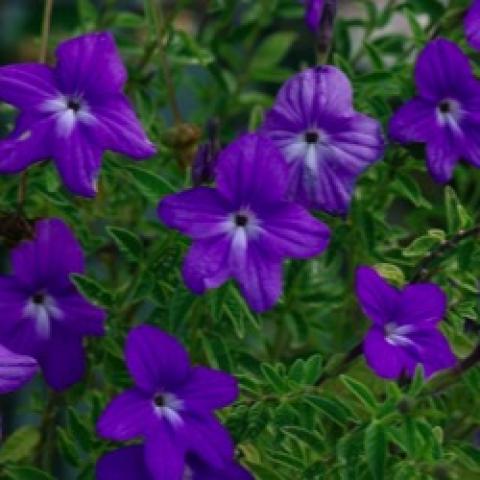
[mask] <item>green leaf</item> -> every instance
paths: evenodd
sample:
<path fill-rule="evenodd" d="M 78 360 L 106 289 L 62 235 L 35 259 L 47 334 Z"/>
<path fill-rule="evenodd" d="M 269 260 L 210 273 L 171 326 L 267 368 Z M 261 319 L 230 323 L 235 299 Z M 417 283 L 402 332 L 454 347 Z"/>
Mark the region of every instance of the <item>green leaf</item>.
<path fill-rule="evenodd" d="M 378 404 L 373 394 L 369 388 L 363 384 L 356 380 L 346 375 L 341 375 L 340 378 L 342 382 L 347 388 L 350 392 L 354 394 L 369 411 L 374 412 L 378 409 Z"/>
<path fill-rule="evenodd" d="M 397 193 L 410 201 L 414 205 L 420 208 L 431 209 L 432 205 L 424 198 L 417 182 L 409 176 L 398 173 L 396 178 L 392 185 L 393 190 L 397 192 Z"/>
<path fill-rule="evenodd" d="M 77 0 L 77 8 L 80 18 L 81 22 L 84 24 L 95 24 L 98 16 L 98 13 L 94 5 L 91 0 Z"/>
<path fill-rule="evenodd" d="M 276 392 L 280 393 L 284 393 L 287 389 L 285 381 L 275 368 L 271 365 L 263 362 L 260 366 L 261 371 L 263 375 L 266 380 Z"/>
<path fill-rule="evenodd" d="M 140 28 L 144 26 L 145 20 L 143 16 L 130 12 L 121 11 L 117 14 L 115 18 L 115 26 L 119 28 Z"/>
<path fill-rule="evenodd" d="M 157 201 L 164 195 L 175 192 L 176 189 L 169 181 L 162 177 L 149 171 L 139 167 L 130 165 L 125 167 L 131 175 L 137 186 L 144 195 L 150 199 Z"/>
<path fill-rule="evenodd" d="M 36 468 L 27 466 L 10 466 L 7 470 L 7 475 L 10 480 L 56 480 L 47 473 Z"/>
<path fill-rule="evenodd" d="M 470 216 L 459 200 L 455 190 L 448 185 L 445 189 L 445 207 L 447 223 L 447 230 L 449 234 L 457 233 L 461 229 L 472 226 L 472 220 Z"/>
<path fill-rule="evenodd" d="M 80 293 L 95 304 L 100 306 L 109 307 L 113 304 L 113 295 L 104 288 L 93 279 L 89 277 L 77 274 L 71 274 L 70 278 L 77 288 Z"/>
<path fill-rule="evenodd" d="M 63 428 L 57 427 L 58 444 L 62 457 L 66 459 L 71 465 L 76 466 L 80 466 L 80 458 L 74 442 L 71 437 Z"/>
<path fill-rule="evenodd" d="M 26 426 L 24 427 L 20 427 L 11 434 L 2 445 L 0 451 L 0 463 L 11 462 L 18 462 L 29 456 L 36 447 L 40 439 L 38 429 L 32 426 Z"/>
<path fill-rule="evenodd" d="M 143 245 L 141 241 L 138 236 L 128 230 L 122 228 L 114 227 L 107 227 L 107 231 L 110 236 L 126 259 L 131 262 L 137 262 L 141 258 L 143 249 Z"/>
<path fill-rule="evenodd" d="M 286 55 L 297 36 L 296 32 L 279 32 L 271 35 L 264 40 L 258 48 L 251 63 L 251 71 L 253 72 L 259 69 L 265 70 L 266 68 L 276 66 Z"/>
<path fill-rule="evenodd" d="M 319 433 L 310 429 L 294 426 L 282 427 L 282 431 L 287 435 L 299 441 L 309 447 L 314 449 L 318 452 L 321 452 L 325 448 L 324 442 L 322 438 Z"/>
<path fill-rule="evenodd" d="M 313 385 L 319 378 L 323 370 L 323 357 L 319 354 L 315 354 L 305 361 L 303 372 L 303 382 L 308 385 Z"/>
<path fill-rule="evenodd" d="M 387 263 L 378 263 L 374 265 L 375 270 L 386 280 L 391 283 L 392 283 L 398 287 L 403 287 L 406 282 L 405 277 L 403 272 L 400 268 L 395 265 Z"/>
<path fill-rule="evenodd" d="M 383 480 L 385 477 L 385 469 L 387 450 L 387 441 L 385 428 L 381 423 L 375 420 L 366 428 L 364 444 L 367 461 L 370 470 L 375 480 Z"/>
<path fill-rule="evenodd" d="M 352 414 L 343 404 L 336 400 L 334 400 L 325 396 L 306 395 L 304 398 L 307 403 L 324 414 L 339 425 L 344 426 L 346 422 L 352 418 Z"/>
<path fill-rule="evenodd" d="M 71 437 L 76 439 L 82 448 L 85 452 L 89 452 L 92 446 L 92 437 L 91 433 L 87 427 L 85 420 L 80 419 L 79 415 L 73 408 L 69 408 L 67 413 L 69 431 L 71 435 Z"/>
<path fill-rule="evenodd" d="M 420 257 L 424 256 L 431 251 L 434 246 L 438 244 L 438 240 L 427 235 L 415 239 L 412 243 L 402 250 L 402 254 L 406 257 Z"/>

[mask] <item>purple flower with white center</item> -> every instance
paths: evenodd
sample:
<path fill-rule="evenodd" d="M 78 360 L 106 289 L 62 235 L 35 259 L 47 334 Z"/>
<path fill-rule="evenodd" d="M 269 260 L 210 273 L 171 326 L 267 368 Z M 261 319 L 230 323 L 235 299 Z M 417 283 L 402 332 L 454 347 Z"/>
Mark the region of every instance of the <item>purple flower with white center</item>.
<path fill-rule="evenodd" d="M 444 39 L 438 39 L 429 43 L 419 55 L 415 69 L 415 78 L 418 94 L 398 110 L 391 119 L 389 129 L 391 138 L 401 143 L 415 142 L 426 143 L 427 165 L 429 172 L 437 182 L 444 183 L 450 181 L 455 167 L 461 157 L 476 167 L 480 167 L 480 139 L 478 132 L 480 125 L 480 83 L 474 76 L 468 58 L 455 43 Z"/>
<path fill-rule="evenodd" d="M 282 293 L 282 262 L 285 257 L 305 259 L 320 254 L 327 246 L 330 235 L 328 227 L 313 217 L 301 206 L 285 200 L 288 183 L 288 169 L 282 155 L 270 140 L 259 135 L 251 134 L 242 137 L 231 144 L 218 156 L 216 172 L 216 188 L 199 187 L 166 197 L 161 201 L 158 211 L 161 220 L 170 227 L 178 230 L 192 238 L 194 242 L 188 253 L 183 266 L 183 276 L 186 284 L 194 293 L 201 294 L 207 289 L 216 288 L 232 277 L 238 282 L 243 293 L 252 309 L 259 312 L 272 307 Z"/>
<path fill-rule="evenodd" d="M 191 367 L 187 353 L 181 344 L 173 337 L 153 327 L 144 325 L 133 329 L 128 336 L 125 355 L 128 368 L 135 381 L 135 386 L 115 398 L 107 407 L 98 422 L 97 429 L 100 436 L 117 441 L 125 441 L 140 437 L 145 438 L 145 460 L 152 477 L 159 480 L 182 480 L 187 456 L 194 456 L 213 469 L 223 469 L 233 457 L 233 445 L 228 433 L 213 414 L 215 410 L 230 405 L 238 396 L 237 382 L 234 377 L 226 373 L 203 367 Z"/>
<path fill-rule="evenodd" d="M 104 321 L 106 316 L 104 311 L 88 303 L 78 292 L 70 279 L 70 273 L 84 273 L 84 258 L 82 250 L 69 228 L 59 219 L 49 219 L 36 222 L 35 237 L 32 241 L 25 241 L 12 251 L 11 256 L 13 274 L 0 278 L 0 343 L 17 354 L 30 356 L 36 359 L 41 367 L 47 383 L 56 390 L 64 390 L 82 378 L 85 368 L 85 355 L 82 343 L 83 336 L 88 335 L 100 336 L 104 334 Z"/>
<path fill-rule="evenodd" d="M 42 64 L 28 63 L 0 67 L 0 100 L 10 104 L 20 110 L 15 129 L 8 138 L 0 141 L 0 173 L 10 174 L 20 172 L 33 163 L 52 158 L 67 188 L 75 194 L 90 197 L 95 196 L 103 152 L 110 150 L 138 159 L 146 158 L 155 153 L 155 148 L 148 139 L 127 98 L 122 91 L 128 75 L 117 50 L 113 37 L 107 33 L 93 33 L 66 41 L 59 46 L 56 52 L 57 62 L 55 68 Z"/>
<path fill-rule="evenodd" d="M 465 18 L 464 24 L 466 37 L 471 47 L 476 49 L 480 49 L 480 0 L 474 0 Z"/>
<path fill-rule="evenodd" d="M 390 285 L 376 273 L 374 269 L 367 267 L 360 267 L 357 272 L 357 295 L 364 314 L 372 320 L 373 324 L 364 341 L 363 348 L 367 363 L 381 378 L 394 379 L 404 375 L 413 376 L 417 364 L 423 365 L 426 376 L 430 376 L 436 372 L 454 366 L 456 359 L 447 341 L 437 326 L 446 313 L 447 300 L 445 294 L 437 285 L 429 283 L 408 285 L 403 290 L 398 290 Z"/>
<path fill-rule="evenodd" d="M 101 458 L 97 464 L 96 473 L 97 480 L 158 480 L 165 477 L 156 476 L 150 472 L 145 461 L 145 453 L 143 445 L 136 445 L 121 448 L 115 451 L 108 453 Z M 253 480 L 253 478 L 246 469 L 232 461 L 224 468 L 220 470 L 214 470 L 210 467 L 200 462 L 196 458 L 187 459 L 187 465 L 180 480 Z M 168 480 L 177 480 L 169 477 Z"/>
<path fill-rule="evenodd" d="M 34 358 L 28 356 L 15 354 L 4 347 L 0 345 L 0 394 L 8 393 L 18 389 L 30 380 L 38 372 L 38 365 Z"/>
<path fill-rule="evenodd" d="M 270 137 L 282 152 L 289 166 L 289 174 L 288 197 L 309 208 L 316 208 L 332 214 L 344 215 L 348 210 L 357 177 L 372 164 L 381 158 L 384 148 L 384 143 L 380 124 L 375 120 L 354 110 L 352 102 L 352 90 L 348 79 L 337 67 L 325 66 L 306 70 L 294 76 L 281 88 L 274 106 L 268 113 L 261 132 Z"/>

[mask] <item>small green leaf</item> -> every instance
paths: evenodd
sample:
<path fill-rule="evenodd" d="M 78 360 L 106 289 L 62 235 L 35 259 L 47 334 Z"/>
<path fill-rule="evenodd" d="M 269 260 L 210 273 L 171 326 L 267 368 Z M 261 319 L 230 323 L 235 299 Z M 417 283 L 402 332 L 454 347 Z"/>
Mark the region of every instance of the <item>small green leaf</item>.
<path fill-rule="evenodd" d="M 368 466 L 375 480 L 384 480 L 387 449 L 387 441 L 385 428 L 381 423 L 375 420 L 367 427 L 365 434 L 365 450 Z"/>
<path fill-rule="evenodd" d="M 284 393 L 286 390 L 286 385 L 285 381 L 275 368 L 271 365 L 266 363 L 262 363 L 260 367 L 263 375 L 267 381 L 277 393 Z"/>
<path fill-rule="evenodd" d="M 29 456 L 38 444 L 40 437 L 38 430 L 31 426 L 26 426 L 24 427 L 20 427 L 11 434 L 2 445 L 0 451 L 0 463 L 11 462 L 18 462 Z"/>
<path fill-rule="evenodd" d="M 81 294 L 91 301 L 95 304 L 101 306 L 108 307 L 113 304 L 113 299 L 112 294 L 105 289 L 93 279 L 89 277 L 77 274 L 71 274 L 71 279 Z"/>
<path fill-rule="evenodd" d="M 304 383 L 308 385 L 313 385 L 319 378 L 323 370 L 323 359 L 321 355 L 315 354 L 305 361 L 304 367 L 303 378 Z"/>
<path fill-rule="evenodd" d="M 68 423 L 69 431 L 72 437 L 76 439 L 82 448 L 85 452 L 89 452 L 92 446 L 92 437 L 91 433 L 87 427 L 84 420 L 81 420 L 77 412 L 73 408 L 69 408 L 67 416 L 68 416 Z"/>
<path fill-rule="evenodd" d="M 138 236 L 128 230 L 122 228 L 112 227 L 107 227 L 107 231 L 110 236 L 126 259 L 131 262 L 137 262 L 141 257 L 143 249 L 143 245 L 141 241 Z"/>
<path fill-rule="evenodd" d="M 346 375 L 341 375 L 340 378 L 342 382 L 348 389 L 352 393 L 358 398 L 369 411 L 374 412 L 378 409 L 378 404 L 373 394 L 369 388 L 363 384 L 356 380 Z"/>
<path fill-rule="evenodd" d="M 9 466 L 7 472 L 8 478 L 11 480 L 56 480 L 47 473 L 36 468 L 27 466 Z"/>
<path fill-rule="evenodd" d="M 175 187 L 166 179 L 145 169 L 132 165 L 126 167 L 140 190 L 147 197 L 156 201 L 165 195 L 176 191 Z"/>
<path fill-rule="evenodd" d="M 62 457 L 66 459 L 71 465 L 76 466 L 80 466 L 80 458 L 75 445 L 72 439 L 68 433 L 64 429 L 57 427 L 58 444 Z"/>
<path fill-rule="evenodd" d="M 258 48 L 251 63 L 251 70 L 252 72 L 256 70 L 276 66 L 285 56 L 298 35 L 294 32 L 279 32 L 271 35 L 264 40 Z"/>
<path fill-rule="evenodd" d="M 445 207 L 447 222 L 447 230 L 449 234 L 457 233 L 461 229 L 472 226 L 472 220 L 470 216 L 459 200 L 455 190 L 448 185 L 445 189 Z"/>

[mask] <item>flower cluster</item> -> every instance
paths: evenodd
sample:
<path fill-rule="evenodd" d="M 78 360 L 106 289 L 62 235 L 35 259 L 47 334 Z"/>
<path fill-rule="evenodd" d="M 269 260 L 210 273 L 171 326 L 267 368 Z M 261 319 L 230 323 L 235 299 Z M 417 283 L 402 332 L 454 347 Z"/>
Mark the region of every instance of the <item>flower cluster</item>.
<path fill-rule="evenodd" d="M 163 223 L 193 240 L 181 268 L 186 285 L 198 295 L 234 279 L 253 311 L 262 312 L 272 308 L 282 295 L 282 266 L 289 259 L 312 259 L 324 252 L 330 241 L 331 229 L 308 210 L 318 210 L 330 215 L 347 216 L 359 176 L 382 158 L 386 144 L 378 121 L 354 109 L 352 87 L 346 75 L 334 66 L 321 66 L 305 70 L 286 81 L 258 131 L 238 137 L 220 152 L 216 134 L 199 150 L 193 174 L 195 187 L 161 198 L 157 214 Z M 236 462 L 233 441 L 214 413 L 231 404 L 238 398 L 237 381 L 230 374 L 200 366 L 191 366 L 186 350 L 176 339 L 152 326 L 143 325 L 130 330 L 125 349 L 126 362 L 135 385 L 112 400 L 97 422 L 98 436 L 118 442 L 135 442 L 103 456 L 96 467 L 98 480 L 184 480 L 250 480 L 252 475 Z M 0 99 L 20 110 L 12 133 L 0 142 L 0 173 L 18 173 L 37 161 L 53 160 L 66 187 L 76 195 L 95 197 L 103 152 L 109 149 L 135 159 L 149 158 L 155 151 L 123 91 L 128 76 L 111 34 L 94 32 L 62 43 L 56 51 L 56 67 L 32 63 L 0 67 Z M 70 275 L 85 272 L 84 252 L 65 222 L 54 218 L 36 221 L 33 234 L 11 250 L 12 274 L 0 277 L 0 394 L 13 391 L 31 379 L 40 368 L 49 387 L 62 391 L 82 379 L 86 366 L 83 337 L 105 335 L 106 312 L 83 298 Z M 419 55 L 414 75 L 418 94 L 395 113 L 389 124 L 389 136 L 399 143 L 426 143 L 427 168 L 437 182 L 449 182 L 460 158 L 480 168 L 480 82 L 475 78 L 467 56 L 452 42 L 441 38 L 431 41 Z M 419 364 L 428 376 L 455 365 L 456 358 L 438 326 L 447 309 L 447 298 L 440 288 L 433 283 L 411 284 L 400 290 L 389 285 L 370 267 L 360 267 L 357 272 L 357 294 L 362 310 L 373 323 L 362 344 L 366 361 L 378 376 L 389 379 L 412 375 Z M 478 29 L 480 6 L 476 1 L 465 19 L 466 35 L 472 47 L 480 48 Z M 306 22 L 312 30 L 318 29 L 328 0 L 307 0 Z M 215 186 L 199 186 L 213 180 Z"/>

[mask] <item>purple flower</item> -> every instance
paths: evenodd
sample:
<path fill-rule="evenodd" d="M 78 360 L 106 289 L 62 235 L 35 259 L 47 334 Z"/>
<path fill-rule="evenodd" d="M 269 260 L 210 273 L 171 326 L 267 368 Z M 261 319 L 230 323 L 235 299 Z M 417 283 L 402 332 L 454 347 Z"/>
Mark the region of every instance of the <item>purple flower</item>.
<path fill-rule="evenodd" d="M 191 367 L 185 349 L 172 337 L 153 327 L 144 325 L 136 328 L 128 336 L 125 355 L 128 368 L 135 381 L 135 386 L 115 398 L 104 411 L 97 425 L 98 434 L 111 440 L 124 441 L 140 437 L 145 438 L 145 461 L 153 478 L 168 480 L 182 479 L 187 455 L 193 455 L 214 469 L 222 469 L 233 457 L 233 446 L 229 435 L 213 414 L 215 410 L 231 404 L 239 395 L 235 378 L 226 373 L 202 367 Z"/>
<path fill-rule="evenodd" d="M 0 277 L 0 342 L 15 353 L 34 357 L 41 366 L 47 383 L 56 390 L 63 390 L 81 379 L 85 368 L 85 356 L 82 343 L 83 335 L 103 335 L 105 315 L 104 311 L 88 303 L 77 291 L 70 279 L 70 273 L 82 273 L 84 269 L 84 256 L 80 246 L 66 225 L 58 219 L 50 219 L 37 222 L 35 240 L 25 241 L 12 251 L 11 258 L 13 269 L 13 275 Z"/>
<path fill-rule="evenodd" d="M 0 345 L 0 394 L 4 394 L 16 390 L 29 381 L 36 373 L 38 369 L 37 361 L 29 356 L 15 354 L 7 349 Z"/>
<path fill-rule="evenodd" d="M 0 99 L 21 110 L 15 129 L 7 139 L 0 141 L 0 173 L 16 173 L 25 169 L 32 163 L 53 158 L 64 183 L 73 193 L 89 197 L 95 195 L 103 151 L 112 150 L 137 159 L 149 157 L 155 152 L 155 148 L 147 138 L 130 104 L 122 90 L 127 78 L 127 73 L 115 45 L 113 37 L 107 33 L 92 33 L 61 43 L 56 52 L 57 63 L 55 68 L 40 64 L 22 64 L 0 67 Z"/>
<path fill-rule="evenodd" d="M 245 135 L 234 142 L 219 155 L 216 172 L 216 188 L 199 187 L 166 197 L 161 201 L 158 211 L 160 218 L 165 224 L 182 232 L 194 240 L 183 266 L 183 276 L 188 287 L 197 294 L 203 293 L 206 289 L 218 287 L 230 278 L 234 278 L 240 285 L 242 292 L 253 309 L 260 312 L 270 308 L 278 299 L 282 290 L 282 261 L 285 257 L 308 258 L 321 253 L 327 246 L 330 234 L 327 226 L 313 217 L 302 207 L 294 203 L 284 200 L 288 183 L 287 167 L 280 153 L 269 139 L 256 135 Z"/>
<path fill-rule="evenodd" d="M 135 445 L 118 449 L 103 456 L 97 464 L 96 475 L 97 480 L 158 480 L 162 479 L 169 480 L 177 480 L 170 477 L 162 477 L 153 475 L 149 470 L 145 460 L 144 445 Z M 201 480 L 253 480 L 253 477 L 242 467 L 232 461 L 224 468 L 220 470 L 213 470 L 208 466 L 193 458 L 189 460 L 184 472 L 180 479 Z"/>
<path fill-rule="evenodd" d="M 281 89 L 273 108 L 267 115 L 261 132 L 270 137 L 282 152 L 289 166 L 289 178 L 288 193 L 289 197 L 309 208 L 317 208 L 333 214 L 345 214 L 348 210 L 357 176 L 382 156 L 384 145 L 380 125 L 376 120 L 355 111 L 352 104 L 352 90 L 348 78 L 339 70 L 329 65 L 306 70 L 290 79 Z"/>
<path fill-rule="evenodd" d="M 471 47 L 476 49 L 480 49 L 480 0 L 474 0 L 465 18 L 464 24 L 466 37 Z"/>
<path fill-rule="evenodd" d="M 325 6 L 326 0 L 301 0 L 305 5 L 305 21 L 309 29 L 314 32 L 318 30 L 322 18 L 323 12 Z"/>
<path fill-rule="evenodd" d="M 423 365 L 426 376 L 455 365 L 456 359 L 442 333 L 437 329 L 437 325 L 445 315 L 447 300 L 442 290 L 436 284 L 412 284 L 399 291 L 384 281 L 371 267 L 360 267 L 357 272 L 357 295 L 364 314 L 372 320 L 373 324 L 364 341 L 364 353 L 368 364 L 380 377 L 393 379 L 405 374 L 412 376 L 418 363 Z"/>
<path fill-rule="evenodd" d="M 400 143 L 415 142 L 426 143 L 427 165 L 429 172 L 438 183 L 448 182 L 452 178 L 454 167 L 462 157 L 476 167 L 480 167 L 480 137 L 478 133 L 480 126 L 480 83 L 474 77 L 468 58 L 454 42 L 443 39 L 438 39 L 429 43 L 419 55 L 415 70 L 415 77 L 418 95 L 401 107 L 391 119 L 389 131 L 392 138 Z"/>

